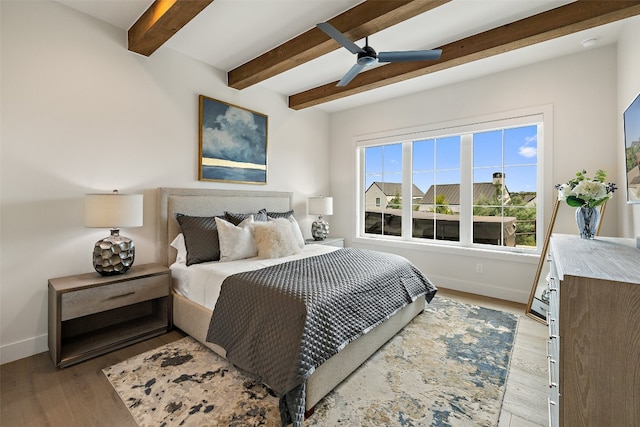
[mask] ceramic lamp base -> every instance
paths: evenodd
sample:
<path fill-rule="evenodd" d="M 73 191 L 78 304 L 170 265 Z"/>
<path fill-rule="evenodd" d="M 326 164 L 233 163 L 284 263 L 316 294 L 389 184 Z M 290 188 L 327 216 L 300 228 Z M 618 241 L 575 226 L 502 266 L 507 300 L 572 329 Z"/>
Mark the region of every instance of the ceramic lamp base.
<path fill-rule="evenodd" d="M 135 249 L 133 241 L 131 239 L 119 235 L 119 230 L 113 229 L 109 237 L 96 242 L 93 253 L 93 265 L 96 271 L 102 275 L 106 276 L 120 274 L 124 273 L 133 265 L 135 256 Z"/>
<path fill-rule="evenodd" d="M 318 241 L 320 240 L 324 240 L 328 237 L 329 233 L 329 224 L 321 215 L 317 220 L 312 223 L 312 228 L 311 232 L 313 238 Z"/>

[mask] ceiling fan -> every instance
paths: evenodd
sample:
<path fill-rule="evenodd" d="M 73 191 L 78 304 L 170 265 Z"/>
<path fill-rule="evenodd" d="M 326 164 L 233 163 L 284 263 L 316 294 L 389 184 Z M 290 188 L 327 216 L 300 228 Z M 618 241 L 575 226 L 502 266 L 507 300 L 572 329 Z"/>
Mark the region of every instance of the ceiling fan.
<path fill-rule="evenodd" d="M 368 37 L 365 38 L 365 46 L 361 48 L 330 24 L 327 22 L 317 24 L 316 26 L 352 53 L 357 55 L 357 62 L 341 79 L 336 86 L 346 86 L 359 73 L 366 67 L 378 62 L 401 62 L 427 60 L 436 60 L 440 58 L 442 49 L 409 51 L 399 51 L 383 52 L 377 53 L 372 47 L 368 45 Z"/>

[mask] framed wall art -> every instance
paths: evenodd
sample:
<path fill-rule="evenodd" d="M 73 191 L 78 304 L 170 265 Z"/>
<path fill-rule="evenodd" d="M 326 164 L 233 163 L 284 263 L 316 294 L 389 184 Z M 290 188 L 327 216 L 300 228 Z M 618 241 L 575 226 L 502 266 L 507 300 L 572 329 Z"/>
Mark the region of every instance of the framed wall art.
<path fill-rule="evenodd" d="M 199 99 L 199 180 L 254 184 L 267 184 L 267 141 L 268 119 L 266 115 L 201 95 Z"/>
<path fill-rule="evenodd" d="M 630 204 L 636 204 L 640 203 L 640 93 L 623 113 L 625 153 L 626 173 L 626 181 L 627 202 Z"/>

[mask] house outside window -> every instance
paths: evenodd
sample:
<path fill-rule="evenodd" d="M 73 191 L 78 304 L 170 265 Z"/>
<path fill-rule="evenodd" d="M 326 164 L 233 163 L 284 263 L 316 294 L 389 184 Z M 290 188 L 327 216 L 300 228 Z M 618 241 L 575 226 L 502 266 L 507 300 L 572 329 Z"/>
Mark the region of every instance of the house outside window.
<path fill-rule="evenodd" d="M 359 236 L 378 238 L 518 251 L 538 251 L 537 243 L 542 237 L 542 214 L 537 207 L 542 194 L 538 184 L 541 180 L 542 163 L 538 153 L 542 147 L 544 113 L 474 123 L 420 132 L 410 132 L 411 138 L 401 132 L 394 136 L 385 135 L 381 142 L 372 137 L 357 146 L 360 162 Z"/>

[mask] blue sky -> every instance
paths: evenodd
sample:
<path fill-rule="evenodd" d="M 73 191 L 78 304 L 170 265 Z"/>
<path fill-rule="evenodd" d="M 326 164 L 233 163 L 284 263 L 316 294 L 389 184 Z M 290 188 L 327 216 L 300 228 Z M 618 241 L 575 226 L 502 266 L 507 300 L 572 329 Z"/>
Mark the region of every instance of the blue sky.
<path fill-rule="evenodd" d="M 507 186 L 510 192 L 523 191 L 536 191 L 537 137 L 537 126 L 525 126 L 516 128 L 478 133 L 474 134 L 473 167 L 474 182 L 491 182 L 494 171 L 505 173 Z M 413 141 L 413 182 L 425 193 L 432 184 L 451 184 L 460 182 L 460 136 Z M 366 148 L 366 189 L 374 181 L 401 182 L 402 161 L 401 156 L 401 144 Z"/>

